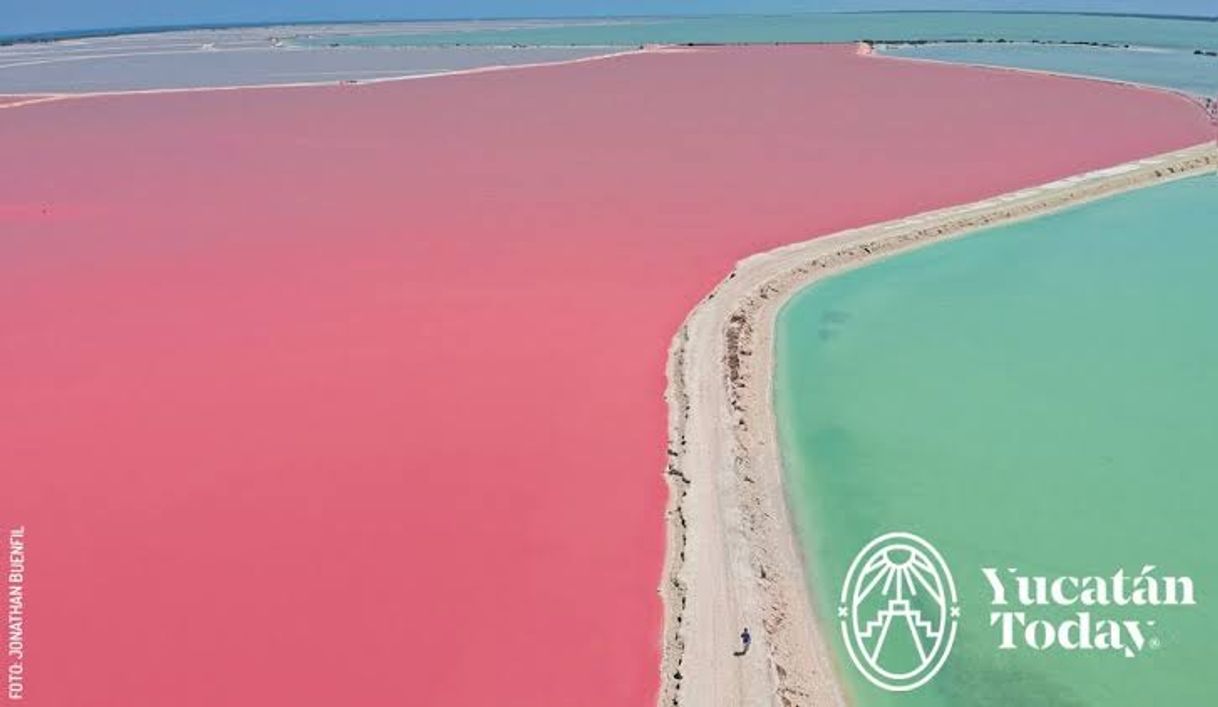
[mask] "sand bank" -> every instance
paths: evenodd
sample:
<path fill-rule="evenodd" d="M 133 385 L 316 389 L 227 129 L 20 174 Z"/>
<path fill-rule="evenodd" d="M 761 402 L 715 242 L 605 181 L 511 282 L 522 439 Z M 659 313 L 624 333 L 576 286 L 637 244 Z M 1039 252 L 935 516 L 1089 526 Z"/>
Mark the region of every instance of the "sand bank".
<path fill-rule="evenodd" d="M 791 295 L 811 282 L 903 251 L 1129 190 L 1218 169 L 1218 147 L 1209 143 L 1060 180 L 962 206 L 946 208 L 780 248 L 744 259 L 691 313 L 672 342 L 669 360 L 669 548 L 664 586 L 666 616 L 661 705 L 841 705 L 847 702 L 835 674 L 835 663 L 808 596 L 801 551 L 787 512 L 772 400 L 774 326 L 778 311 Z M 742 627 L 752 628 L 755 647 L 744 658 L 732 654 Z"/>
<path fill-rule="evenodd" d="M 0 109 L 14 108 L 36 104 L 60 99 L 60 96 L 50 95 L 31 94 L 29 95 L 0 95 Z"/>

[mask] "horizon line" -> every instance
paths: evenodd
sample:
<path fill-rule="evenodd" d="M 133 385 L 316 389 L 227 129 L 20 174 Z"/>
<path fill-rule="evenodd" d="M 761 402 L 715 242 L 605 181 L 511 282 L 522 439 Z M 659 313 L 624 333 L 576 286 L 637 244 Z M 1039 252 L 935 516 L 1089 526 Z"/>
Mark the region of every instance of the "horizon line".
<path fill-rule="evenodd" d="M 803 11 L 783 13 L 766 13 L 728 12 L 703 14 L 605 15 L 513 15 L 495 16 L 379 18 L 343 19 L 297 19 L 114 26 L 77 29 L 44 30 L 35 32 L 0 34 L 0 46 L 24 43 L 50 42 L 64 40 L 175 32 L 179 31 L 308 26 L 444 22 L 474 22 L 544 20 L 589 20 L 694 19 L 732 17 L 782 17 L 804 15 L 944 14 L 1011 15 L 1053 15 L 1211 22 L 1218 22 L 1218 16 L 1182 14 L 1059 10 L 879 9 L 878 9 L 872 10 Z"/>

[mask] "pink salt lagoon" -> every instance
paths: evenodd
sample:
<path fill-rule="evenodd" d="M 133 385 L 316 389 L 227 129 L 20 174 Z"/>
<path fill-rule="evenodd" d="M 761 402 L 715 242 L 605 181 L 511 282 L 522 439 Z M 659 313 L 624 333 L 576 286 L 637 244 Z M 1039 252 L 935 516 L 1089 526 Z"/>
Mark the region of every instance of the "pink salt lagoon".
<path fill-rule="evenodd" d="M 114 706 L 321 705 L 649 705 L 657 690 L 661 608 L 656 592 L 664 548 L 664 356 L 686 311 L 741 257 L 783 243 L 983 197 L 1204 141 L 1211 131 L 1204 113 L 1180 97 L 1108 84 L 863 57 L 851 46 L 730 48 L 642 54 L 588 63 L 373 85 L 108 97 L 61 101 L 0 111 L 0 145 L 10 166 L 0 177 L 0 379 L 1 519 L 27 526 L 29 548 L 30 704 Z"/>

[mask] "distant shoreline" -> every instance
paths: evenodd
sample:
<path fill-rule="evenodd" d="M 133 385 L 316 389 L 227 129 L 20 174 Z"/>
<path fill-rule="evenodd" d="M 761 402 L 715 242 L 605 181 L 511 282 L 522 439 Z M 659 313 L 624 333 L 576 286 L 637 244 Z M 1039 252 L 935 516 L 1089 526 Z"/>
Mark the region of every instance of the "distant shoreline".
<path fill-rule="evenodd" d="M 64 29 L 0 34 L 0 46 L 17 44 L 46 43 L 55 41 L 175 32 L 285 27 L 346 26 L 351 25 L 531 21 L 604 21 L 709 19 L 739 17 L 776 17 L 822 15 L 862 16 L 890 14 L 894 15 L 917 14 L 1069 16 L 1162 20 L 1197 22 L 1218 22 L 1218 16 L 1084 11 L 958 10 L 876 10 L 829 12 L 724 14 L 630 15 L 523 16 L 402 18 L 326 19 L 287 19 L 256 21 L 215 22 L 120 26 L 86 29 Z"/>
<path fill-rule="evenodd" d="M 384 24 L 350 23 L 363 29 L 352 41 L 342 28 L 330 25 L 244 25 L 231 27 L 232 34 L 175 35 L 174 41 L 191 45 L 169 52 L 160 50 L 157 40 L 115 40 L 114 36 L 138 37 L 147 35 L 108 35 L 99 31 L 88 36 L 96 40 L 93 45 L 45 44 L 46 48 L 24 49 L 0 42 L 0 95 L 51 98 L 185 90 L 223 90 L 262 87 L 290 87 L 336 83 L 370 83 L 383 80 L 465 73 L 473 62 L 458 59 L 453 66 L 415 70 L 398 58 L 349 61 L 356 51 L 371 50 L 363 57 L 400 57 L 405 52 L 561 51 L 610 55 L 633 51 L 731 46 L 821 46 L 853 43 L 865 47 L 869 53 L 888 59 L 942 63 L 1110 82 L 1177 93 L 1199 104 L 1212 115 L 1217 105 L 1204 85 L 1170 85 L 1166 78 L 1161 83 L 1147 83 L 1114 75 L 1075 74 L 1052 68 L 1033 68 L 974 60 L 912 56 L 919 47 L 1048 47 L 1048 52 L 1078 48 L 1134 52 L 1142 50 L 1168 53 L 1177 57 L 1192 53 L 1203 65 L 1218 57 L 1218 49 L 1156 45 L 1146 37 L 1141 43 L 1086 40 L 1012 39 L 1002 37 L 952 38 L 863 39 L 856 42 L 822 41 L 712 41 L 619 43 L 613 36 L 596 43 L 583 36 L 583 42 L 510 42 L 515 32 L 554 29 L 560 26 L 514 24 L 472 28 L 481 33 L 479 41 L 460 41 L 466 31 L 438 25 L 420 30 L 423 41 L 398 40 L 400 30 Z M 289 67 L 304 65 L 293 78 L 280 67 L 277 74 L 261 69 L 266 76 L 225 76 L 223 72 L 207 82 L 112 82 L 94 80 L 77 86 L 60 81 L 42 82 L 30 81 L 28 65 L 91 59 L 81 47 L 92 49 L 102 58 L 159 54 L 191 55 L 174 61 L 191 62 L 193 72 L 208 66 L 205 56 L 232 50 L 230 45 L 246 52 L 254 66 L 269 52 L 283 52 L 268 66 Z M 317 73 L 316 77 L 296 78 L 310 73 L 309 58 L 323 51 L 342 52 L 346 58 L 333 64 L 340 70 Z M 554 61 L 504 58 L 483 66 L 530 66 Z M 574 27 L 603 27 L 599 22 L 588 22 Z M 254 43 L 260 43 L 259 52 L 248 54 Z M 320 27 L 315 34 L 302 33 L 310 27 Z M 499 32 L 504 33 L 502 43 L 495 43 Z"/>

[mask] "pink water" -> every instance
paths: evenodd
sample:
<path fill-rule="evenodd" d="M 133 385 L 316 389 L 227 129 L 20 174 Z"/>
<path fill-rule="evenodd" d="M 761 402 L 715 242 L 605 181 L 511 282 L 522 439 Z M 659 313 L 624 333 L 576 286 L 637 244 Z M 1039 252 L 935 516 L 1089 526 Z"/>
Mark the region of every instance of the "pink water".
<path fill-rule="evenodd" d="M 657 594 L 664 539 L 664 359 L 670 338 L 689 309 L 743 255 L 790 241 L 982 197 L 1202 141 L 1209 136 L 1206 117 L 1183 99 L 1118 86 L 858 57 L 852 47 L 766 47 L 638 56 L 567 66 L 364 86 L 96 98 L 0 110 L 0 302 L 0 521 L 29 531 L 27 704 L 102 707 L 257 705 L 648 705 L 657 691 L 661 609 Z"/>

